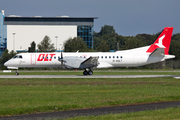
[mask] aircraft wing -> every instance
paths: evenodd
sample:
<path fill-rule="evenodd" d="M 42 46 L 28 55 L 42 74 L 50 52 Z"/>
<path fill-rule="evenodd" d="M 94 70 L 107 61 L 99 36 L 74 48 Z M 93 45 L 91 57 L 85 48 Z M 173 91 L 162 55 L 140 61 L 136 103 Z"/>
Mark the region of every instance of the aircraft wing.
<path fill-rule="evenodd" d="M 65 67 L 69 69 L 82 69 L 96 67 L 98 64 L 98 57 L 90 57 L 86 59 L 78 57 L 72 56 L 66 56 L 68 57 L 64 57 L 63 59 Z"/>
<path fill-rule="evenodd" d="M 165 55 L 164 48 L 157 48 L 149 55 L 152 57 L 164 57 Z"/>
<path fill-rule="evenodd" d="M 97 66 L 98 62 L 98 57 L 89 57 L 89 58 L 82 62 L 81 65 L 86 65 L 93 66 Z"/>

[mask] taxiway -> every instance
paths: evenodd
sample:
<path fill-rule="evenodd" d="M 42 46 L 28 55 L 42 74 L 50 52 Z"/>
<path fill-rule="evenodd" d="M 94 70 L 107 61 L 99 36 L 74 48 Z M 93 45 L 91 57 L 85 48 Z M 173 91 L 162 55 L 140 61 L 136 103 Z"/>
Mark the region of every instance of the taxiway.
<path fill-rule="evenodd" d="M 13 75 L 0 75 L 0 78 L 149 78 L 164 77 L 180 77 L 180 75 L 89 75 L 85 76 L 83 75 L 17 75 L 19 76 Z"/>
<path fill-rule="evenodd" d="M 62 119 L 79 116 L 89 116 L 93 115 L 95 116 L 99 115 L 112 114 L 118 113 L 135 112 L 149 110 L 154 110 L 167 108 L 172 107 L 180 107 L 180 101 L 172 101 L 170 102 L 165 102 L 153 103 L 145 104 L 133 105 L 121 106 L 105 107 L 89 109 L 83 109 L 77 110 L 63 111 L 47 113 L 43 113 L 22 115 L 13 116 L 5 117 L 0 117 L 1 120 L 19 120 L 19 119 L 23 120 L 46 119 Z"/>

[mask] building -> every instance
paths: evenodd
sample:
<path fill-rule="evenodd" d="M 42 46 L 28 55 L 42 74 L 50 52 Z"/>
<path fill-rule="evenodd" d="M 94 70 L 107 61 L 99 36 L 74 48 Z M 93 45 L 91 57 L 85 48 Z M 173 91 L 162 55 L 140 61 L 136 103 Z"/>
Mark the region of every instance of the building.
<path fill-rule="evenodd" d="M 0 55 L 6 48 L 10 51 L 13 50 L 17 52 L 20 51 L 27 51 L 30 46 L 30 45 L 34 40 L 36 44 L 36 48 L 37 48 L 37 44 L 39 44 L 43 39 L 46 35 L 50 37 L 51 41 L 51 43 L 54 43 L 54 47 L 58 50 L 62 50 L 63 49 L 63 45 L 66 40 L 71 37 L 76 37 L 78 36 L 83 38 L 89 48 L 93 48 L 93 33 L 94 19 L 98 19 L 94 17 L 87 18 L 73 17 L 64 16 L 50 17 L 33 16 L 35 17 L 24 17 L 13 15 L 5 16 L 4 13 L 3 9 L 0 13 Z"/>

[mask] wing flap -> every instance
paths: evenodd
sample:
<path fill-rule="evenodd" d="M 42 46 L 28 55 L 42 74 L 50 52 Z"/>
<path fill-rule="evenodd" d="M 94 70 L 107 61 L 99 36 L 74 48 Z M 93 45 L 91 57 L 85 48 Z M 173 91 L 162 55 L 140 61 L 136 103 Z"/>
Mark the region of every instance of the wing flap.
<path fill-rule="evenodd" d="M 89 58 L 82 62 L 81 65 L 85 65 L 92 66 L 90 65 L 94 66 L 97 66 L 98 64 L 98 57 L 89 57 Z"/>
<path fill-rule="evenodd" d="M 67 56 L 69 57 L 64 57 L 63 59 L 64 65 L 66 68 L 73 69 L 82 69 L 96 67 L 98 64 L 98 57 L 90 57 L 86 59 L 78 57 L 72 56 Z"/>

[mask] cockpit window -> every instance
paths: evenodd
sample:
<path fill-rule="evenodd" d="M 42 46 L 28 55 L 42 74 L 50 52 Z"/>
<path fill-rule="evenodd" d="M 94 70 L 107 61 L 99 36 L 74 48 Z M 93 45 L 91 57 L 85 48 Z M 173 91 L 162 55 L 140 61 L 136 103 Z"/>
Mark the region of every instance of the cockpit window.
<path fill-rule="evenodd" d="M 13 57 L 13 58 L 17 58 L 17 55 Z"/>
<path fill-rule="evenodd" d="M 16 59 L 14 58 L 18 58 L 22 59 L 23 58 L 22 55 L 17 55 L 12 58 Z"/>

